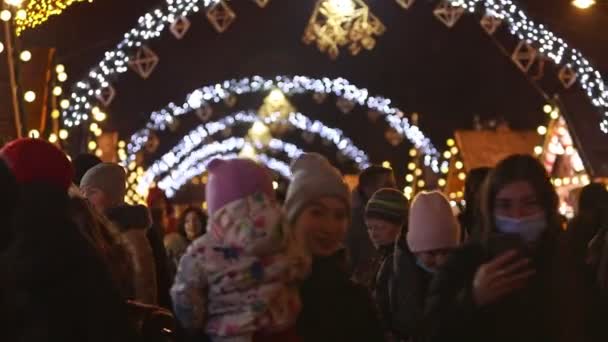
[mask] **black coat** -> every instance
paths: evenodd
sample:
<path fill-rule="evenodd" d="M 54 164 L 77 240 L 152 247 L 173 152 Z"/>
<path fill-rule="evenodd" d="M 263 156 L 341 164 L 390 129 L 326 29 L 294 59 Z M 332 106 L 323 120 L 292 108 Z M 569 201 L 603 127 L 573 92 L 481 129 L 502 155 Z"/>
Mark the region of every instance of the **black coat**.
<path fill-rule="evenodd" d="M 605 337 L 601 338 L 595 325 L 598 312 L 595 308 L 594 292 L 574 265 L 568 249 L 560 237 L 546 234 L 532 258 L 537 273 L 526 288 L 510 295 L 497 303 L 481 308 L 475 305 L 472 294 L 473 279 L 478 268 L 495 257 L 488 245 L 470 244 L 455 252 L 433 281 L 427 302 L 423 333 L 417 336 L 419 340 L 438 342 L 443 341 L 494 342 L 531 341 L 607 341 Z"/>
<path fill-rule="evenodd" d="M 419 327 L 423 319 L 427 295 L 432 277 L 433 276 L 417 266 L 415 257 L 408 248 L 406 240 L 403 237 L 398 240 L 392 260 L 392 276 L 389 282 L 390 290 L 389 305 L 389 309 L 384 309 L 386 320 L 390 325 L 390 330 L 392 334 L 402 340 L 407 340 L 416 333 L 415 332 Z"/>
<path fill-rule="evenodd" d="M 304 342 L 371 342 L 384 341 L 384 336 L 379 324 L 369 293 L 364 287 L 354 284 L 347 275 L 344 251 L 329 257 L 317 258 L 313 261 L 312 272 L 309 278 L 302 284 L 300 292 L 303 304 L 303 308 L 297 322 L 297 329 Z"/>
<path fill-rule="evenodd" d="M 0 257 L 0 331 L 1 341 L 133 341 L 134 334 L 129 325 L 126 306 L 114 284 L 109 271 L 95 248 L 80 232 L 78 228 L 67 216 L 67 195 L 52 191 L 39 190 L 22 204 L 16 218 L 14 242 Z"/>

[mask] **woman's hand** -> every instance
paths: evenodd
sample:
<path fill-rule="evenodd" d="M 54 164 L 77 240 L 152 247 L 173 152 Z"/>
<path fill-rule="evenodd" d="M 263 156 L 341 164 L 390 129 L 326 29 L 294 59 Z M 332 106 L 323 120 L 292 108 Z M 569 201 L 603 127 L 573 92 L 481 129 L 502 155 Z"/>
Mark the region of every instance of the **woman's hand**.
<path fill-rule="evenodd" d="M 501 255 L 489 262 L 480 266 L 476 273 L 473 283 L 473 297 L 476 305 L 482 307 L 494 303 L 499 300 L 512 293 L 525 287 L 531 277 L 535 274 L 535 270 L 530 267 L 530 260 L 526 258 L 522 258 L 517 251 L 513 250 Z"/>

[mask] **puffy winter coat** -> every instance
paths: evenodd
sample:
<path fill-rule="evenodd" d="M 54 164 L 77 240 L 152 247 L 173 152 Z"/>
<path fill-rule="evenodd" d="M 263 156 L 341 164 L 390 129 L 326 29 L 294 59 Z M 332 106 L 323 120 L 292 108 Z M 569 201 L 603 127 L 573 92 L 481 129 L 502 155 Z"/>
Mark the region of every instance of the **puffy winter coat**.
<path fill-rule="evenodd" d="M 156 273 L 155 260 L 151 246 L 146 235 L 151 223 L 149 213 L 146 207 L 142 206 L 124 206 L 113 208 L 106 211 L 106 215 L 120 230 L 133 272 L 128 282 L 133 290 L 133 297 L 132 299 L 147 304 L 158 305 L 158 289 Z"/>
<path fill-rule="evenodd" d="M 575 266 L 566 243 L 559 237 L 550 233 L 546 233 L 540 244 L 531 256 L 536 273 L 526 288 L 515 292 L 494 304 L 483 307 L 476 306 L 472 298 L 473 279 L 478 268 L 495 257 L 488 245 L 472 244 L 459 249 L 436 276 L 430 290 L 424 324 L 424 333 L 418 335 L 417 340 L 437 342 L 448 341 L 456 341 L 483 342 L 487 341 L 504 342 L 519 341 L 523 342 L 552 341 L 607 341 L 606 334 L 597 328 L 598 314 L 595 293 Z"/>
<path fill-rule="evenodd" d="M 233 201 L 216 212 L 208 223 L 208 233 L 193 242 L 181 260 L 175 282 L 171 292 L 177 317 L 184 327 L 192 331 L 203 329 L 213 338 L 234 338 L 251 337 L 257 332 L 280 332 L 293 326 L 301 307 L 300 300 L 295 282 L 304 276 L 304 270 L 298 258 L 292 258 L 285 244 L 281 211 L 277 203 L 264 194 L 256 194 L 240 200 Z"/>
<path fill-rule="evenodd" d="M 347 273 L 346 252 L 343 250 L 332 256 L 314 258 L 312 266 L 312 273 L 303 283 L 300 290 L 303 303 L 303 309 L 297 323 L 298 332 L 305 342 L 377 342 L 384 341 L 384 334 L 381 328 L 370 294 L 366 288 L 351 281 Z"/>

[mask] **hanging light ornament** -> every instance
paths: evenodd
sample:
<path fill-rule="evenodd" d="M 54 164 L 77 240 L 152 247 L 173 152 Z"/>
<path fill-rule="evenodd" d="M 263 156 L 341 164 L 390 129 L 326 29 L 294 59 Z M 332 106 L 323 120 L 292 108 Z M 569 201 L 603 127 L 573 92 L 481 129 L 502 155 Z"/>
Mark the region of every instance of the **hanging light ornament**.
<path fill-rule="evenodd" d="M 318 0 L 315 9 L 304 34 L 303 40 L 305 44 L 311 44 L 316 41 L 317 46 L 321 52 L 326 53 L 334 60 L 338 57 L 340 48 L 347 46 L 352 55 L 357 55 L 362 49 L 371 50 L 376 46 L 376 37 L 382 35 L 386 29 L 382 22 L 370 12 L 369 8 L 363 0 Z"/>

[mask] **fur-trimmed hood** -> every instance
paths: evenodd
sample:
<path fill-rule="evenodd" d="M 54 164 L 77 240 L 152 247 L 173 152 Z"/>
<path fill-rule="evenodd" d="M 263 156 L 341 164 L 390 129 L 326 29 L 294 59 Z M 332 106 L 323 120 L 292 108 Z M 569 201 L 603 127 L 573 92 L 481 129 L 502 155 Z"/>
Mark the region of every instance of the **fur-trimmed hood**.
<path fill-rule="evenodd" d="M 151 227 L 152 223 L 150 212 L 147 207 L 140 205 L 134 206 L 125 205 L 109 209 L 105 213 L 109 220 L 113 222 L 121 231 L 125 231 L 135 229 L 147 229 Z"/>

